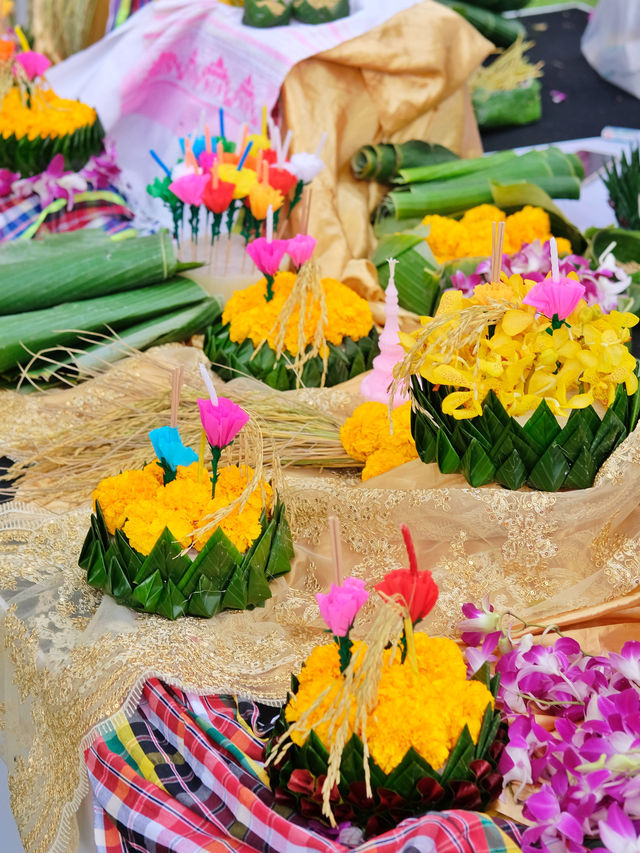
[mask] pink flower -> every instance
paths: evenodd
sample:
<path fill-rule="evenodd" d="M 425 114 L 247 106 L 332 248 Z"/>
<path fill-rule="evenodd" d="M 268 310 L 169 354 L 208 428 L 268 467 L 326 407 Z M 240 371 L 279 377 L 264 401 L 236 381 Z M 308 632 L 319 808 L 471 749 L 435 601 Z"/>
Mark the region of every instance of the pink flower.
<path fill-rule="evenodd" d="M 3 168 L 0 171 L 0 197 L 4 197 L 10 194 L 12 190 L 12 184 L 20 177 L 19 173 L 14 173 L 7 169 Z"/>
<path fill-rule="evenodd" d="M 502 615 L 494 610 L 487 595 L 481 602 L 481 610 L 471 603 L 467 603 L 462 606 L 462 613 L 466 618 L 457 626 L 461 633 L 462 642 L 470 646 L 477 646 L 481 644 L 485 635 L 500 630 Z"/>
<path fill-rule="evenodd" d="M 212 447 L 223 448 L 231 444 L 236 436 L 249 420 L 249 415 L 239 406 L 226 397 L 219 397 L 216 405 L 209 399 L 198 398 L 198 403 L 202 425 L 205 431 L 208 442 Z"/>
<path fill-rule="evenodd" d="M 629 641 L 622 646 L 621 654 L 609 653 L 609 660 L 614 669 L 630 682 L 634 682 L 640 685 L 640 642 L 636 641 Z"/>
<path fill-rule="evenodd" d="M 274 276 L 277 271 L 284 255 L 288 250 L 288 240 L 275 240 L 269 241 L 265 238 L 258 238 L 247 245 L 246 250 L 257 267 L 264 275 L 270 276 Z"/>
<path fill-rule="evenodd" d="M 497 659 L 493 653 L 496 649 L 502 637 L 502 631 L 497 631 L 486 635 L 482 643 L 481 648 L 469 647 L 465 650 L 465 654 L 467 661 L 467 670 L 470 677 L 476 673 L 487 663 L 495 662 Z"/>
<path fill-rule="evenodd" d="M 169 188 L 183 203 L 196 206 L 202 202 L 202 196 L 205 188 L 210 178 L 209 174 L 187 174 L 172 181 Z"/>
<path fill-rule="evenodd" d="M 640 853 L 640 840 L 631 820 L 615 801 L 608 809 L 606 821 L 602 820 L 598 823 L 599 832 L 601 841 L 611 853 Z"/>
<path fill-rule="evenodd" d="M 521 302 L 534 307 L 545 316 L 552 320 L 556 315 L 559 320 L 565 320 L 573 311 L 585 292 L 585 286 L 569 278 L 559 279 L 560 280 L 547 279 L 535 285 Z"/>
<path fill-rule="evenodd" d="M 336 637 L 344 637 L 348 635 L 356 615 L 370 595 L 365 589 L 365 581 L 355 578 L 346 578 L 342 586 L 331 585 L 330 593 L 326 594 L 318 593 L 316 597 L 321 614 L 326 624 Z"/>
<path fill-rule="evenodd" d="M 204 150 L 197 156 L 197 161 L 199 166 L 205 173 L 209 173 L 212 167 L 217 160 L 217 153 L 213 151 L 209 152 Z"/>
<path fill-rule="evenodd" d="M 307 261 L 309 260 L 312 255 L 316 245 L 316 239 L 308 235 L 298 234 L 295 237 L 288 240 L 286 252 L 288 254 L 297 270 Z"/>
<path fill-rule="evenodd" d="M 27 77 L 31 80 L 38 76 L 41 76 L 51 65 L 50 60 L 42 54 L 34 51 L 29 50 L 21 53 L 16 56 L 15 61 L 21 65 Z"/>

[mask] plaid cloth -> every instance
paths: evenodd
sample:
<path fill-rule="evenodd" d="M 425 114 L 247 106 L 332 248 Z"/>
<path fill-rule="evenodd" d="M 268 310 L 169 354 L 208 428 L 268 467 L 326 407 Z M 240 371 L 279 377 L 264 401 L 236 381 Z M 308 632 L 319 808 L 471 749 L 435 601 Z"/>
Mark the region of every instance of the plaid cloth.
<path fill-rule="evenodd" d="M 30 238 L 40 231 L 55 232 L 71 231 L 87 227 L 98 227 L 113 235 L 129 228 L 134 215 L 127 205 L 126 201 L 115 188 L 105 191 L 91 191 L 77 195 L 72 209 L 67 211 L 65 199 L 58 199 L 43 210 L 38 194 L 33 194 L 25 198 L 10 196 L 0 200 L 0 243 L 20 237 Z"/>
<path fill-rule="evenodd" d="M 349 849 L 291 810 L 274 809 L 274 797 L 263 780 L 264 737 L 275 722 L 277 711 L 227 696 L 199 696 L 182 692 L 153 679 L 147 682 L 135 713 L 127 718 L 120 714 L 111 733 L 99 737 L 86 752 L 85 759 L 94 795 L 95 837 L 99 853 L 195 853 L 199 851 L 233 851 L 237 853 L 311 853 L 336 853 Z M 485 814 L 452 810 L 404 820 L 396 829 L 356 846 L 357 853 L 391 853 L 397 851 L 424 853 L 517 853 L 520 837 L 516 826 L 505 821 L 500 826 Z"/>

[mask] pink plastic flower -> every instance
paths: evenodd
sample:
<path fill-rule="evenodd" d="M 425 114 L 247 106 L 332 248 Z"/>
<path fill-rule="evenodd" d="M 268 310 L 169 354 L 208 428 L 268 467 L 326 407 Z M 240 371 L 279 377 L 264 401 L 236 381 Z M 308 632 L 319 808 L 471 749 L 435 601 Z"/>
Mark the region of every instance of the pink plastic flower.
<path fill-rule="evenodd" d="M 223 448 L 229 445 L 248 421 L 250 416 L 239 406 L 229 399 L 224 397 L 218 397 L 216 406 L 210 399 L 198 398 L 198 403 L 202 425 L 205 431 L 208 442 L 212 447 Z"/>
<path fill-rule="evenodd" d="M 187 174 L 172 181 L 169 188 L 183 203 L 196 206 L 202 202 L 202 196 L 209 179 L 209 174 Z"/>
<path fill-rule="evenodd" d="M 316 593 L 316 597 L 321 614 L 325 622 L 333 634 L 337 637 L 343 637 L 347 636 L 357 613 L 368 599 L 369 594 L 365 589 L 365 581 L 355 578 L 346 578 L 341 586 L 332 585 L 329 594 Z"/>
<path fill-rule="evenodd" d="M 311 257 L 317 243 L 316 239 L 309 235 L 297 234 L 295 237 L 288 240 L 286 252 L 288 254 L 297 270 Z"/>
<path fill-rule="evenodd" d="M 31 80 L 43 74 L 51 65 L 50 61 L 44 54 L 29 50 L 18 54 L 15 58 L 15 61 L 20 64 L 28 78 Z"/>
<path fill-rule="evenodd" d="M 565 320 L 573 311 L 585 292 L 585 287 L 572 279 L 566 278 L 557 280 L 547 279 L 535 285 L 523 300 L 523 304 L 534 306 L 542 314 L 550 319 L 556 316 L 560 320 Z"/>
<path fill-rule="evenodd" d="M 262 237 L 251 242 L 247 245 L 246 250 L 257 267 L 264 275 L 270 276 L 274 276 L 278 269 L 282 259 L 288 248 L 289 240 L 274 240 L 270 241 Z"/>

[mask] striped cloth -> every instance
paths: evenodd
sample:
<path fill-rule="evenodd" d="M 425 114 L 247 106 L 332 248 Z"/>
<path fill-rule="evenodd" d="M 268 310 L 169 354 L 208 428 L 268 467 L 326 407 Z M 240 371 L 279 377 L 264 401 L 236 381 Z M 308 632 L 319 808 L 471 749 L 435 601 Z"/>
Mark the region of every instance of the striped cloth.
<path fill-rule="evenodd" d="M 65 199 L 58 199 L 43 210 L 37 193 L 24 197 L 10 196 L 0 200 L 0 243 L 21 237 L 28 238 L 35 236 L 39 232 L 64 232 L 89 227 L 99 227 L 111 235 L 130 228 L 134 215 L 127 205 L 126 200 L 113 188 L 103 191 L 90 191 L 77 195 L 72 209 L 67 211 Z"/>
<path fill-rule="evenodd" d="M 136 711 L 130 716 L 119 715 L 109 733 L 99 736 L 84 755 L 94 795 L 95 839 L 99 853 L 196 853 L 200 851 L 231 851 L 235 853 L 312 853 L 336 853 L 350 849 L 317 824 L 311 825 L 299 815 L 274 804 L 274 797 L 263 779 L 264 738 L 273 725 L 278 711 L 227 696 L 200 696 L 185 693 L 153 679 L 146 683 Z M 494 822 L 486 815 L 457 809 L 404 820 L 396 829 L 354 847 L 358 853 L 517 853 L 520 836 L 515 824 Z"/>

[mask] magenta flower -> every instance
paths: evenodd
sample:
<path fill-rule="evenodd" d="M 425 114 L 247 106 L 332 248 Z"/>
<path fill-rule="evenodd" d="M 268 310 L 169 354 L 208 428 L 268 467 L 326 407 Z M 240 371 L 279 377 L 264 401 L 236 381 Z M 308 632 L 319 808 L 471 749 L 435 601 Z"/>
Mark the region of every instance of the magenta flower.
<path fill-rule="evenodd" d="M 289 240 L 275 240 L 269 241 L 265 238 L 261 237 L 251 242 L 247 245 L 246 250 L 257 267 L 264 275 L 273 277 L 278 270 L 283 257 L 288 250 Z"/>
<path fill-rule="evenodd" d="M 632 822 L 615 801 L 608 809 L 606 820 L 600 820 L 598 824 L 600 837 L 607 850 L 613 853 L 640 853 L 640 838 Z"/>
<path fill-rule="evenodd" d="M 631 641 L 624 644 L 619 654 L 609 653 L 609 660 L 614 669 L 629 681 L 640 685 L 640 642 L 636 641 Z"/>
<path fill-rule="evenodd" d="M 88 162 L 83 168 L 79 174 L 96 189 L 104 189 L 112 185 L 119 176 L 121 171 L 116 161 L 116 151 L 114 141 L 107 137 L 104 143 L 104 151 L 98 155 L 92 156 Z"/>
<path fill-rule="evenodd" d="M 316 239 L 308 235 L 298 234 L 295 237 L 288 240 L 286 252 L 288 254 L 297 270 L 311 257 L 317 243 Z"/>
<path fill-rule="evenodd" d="M 31 80 L 39 76 L 43 75 L 46 70 L 51 66 L 50 60 L 44 55 L 34 51 L 28 50 L 20 53 L 15 57 L 15 61 L 21 65 L 27 77 Z"/>
<path fill-rule="evenodd" d="M 3 168 L 0 171 L 0 197 L 4 197 L 10 194 L 12 190 L 12 184 L 21 177 L 18 173 L 14 173 L 7 169 Z"/>
<path fill-rule="evenodd" d="M 494 610 L 488 596 L 482 599 L 480 609 L 471 603 L 467 603 L 462 606 L 462 613 L 466 618 L 458 624 L 458 628 L 461 632 L 462 641 L 469 646 L 477 646 L 481 644 L 485 635 L 500 629 L 502 619 L 502 615 Z"/>
<path fill-rule="evenodd" d="M 503 635 L 501 631 L 497 631 L 486 635 L 480 648 L 469 646 L 466 650 L 465 654 L 467 661 L 468 676 L 472 676 L 476 673 L 487 663 L 495 662 L 497 659 L 493 653 L 498 647 L 498 645 Z"/>
<path fill-rule="evenodd" d="M 555 316 L 560 321 L 565 320 L 573 311 L 585 292 L 585 287 L 574 279 L 564 278 L 558 280 L 546 279 L 533 287 L 522 301 L 525 304 L 533 306 L 542 314 L 552 320 Z"/>
<path fill-rule="evenodd" d="M 209 174 L 212 167 L 217 160 L 217 153 L 213 151 L 209 152 L 204 150 L 198 155 L 197 160 L 198 164 L 205 174 Z"/>
<path fill-rule="evenodd" d="M 210 178 L 209 174 L 187 174 L 175 179 L 169 186 L 169 190 L 175 194 L 182 202 L 189 205 L 198 206 L 202 201 L 203 192 Z"/>
<path fill-rule="evenodd" d="M 316 597 L 321 614 L 325 622 L 335 637 L 344 637 L 348 635 L 357 614 L 370 595 L 365 589 L 365 582 L 360 579 L 350 577 L 345 579 L 341 586 L 332 585 L 329 594 L 316 593 Z"/>
<path fill-rule="evenodd" d="M 209 445 L 213 447 L 222 449 L 232 443 L 236 436 L 249 420 L 249 415 L 239 406 L 229 399 L 224 397 L 218 397 L 217 406 L 209 399 L 198 399 L 201 420 Z"/>

